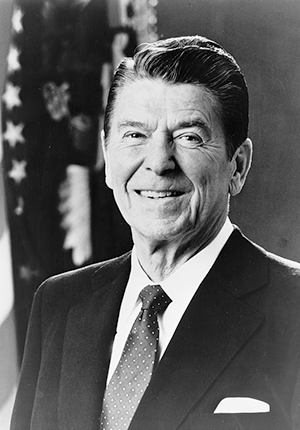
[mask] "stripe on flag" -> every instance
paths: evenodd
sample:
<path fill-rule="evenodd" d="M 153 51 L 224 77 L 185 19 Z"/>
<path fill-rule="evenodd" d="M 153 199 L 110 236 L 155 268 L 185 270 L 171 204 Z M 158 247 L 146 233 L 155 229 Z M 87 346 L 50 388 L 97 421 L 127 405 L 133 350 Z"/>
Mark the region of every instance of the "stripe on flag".
<path fill-rule="evenodd" d="M 10 239 L 5 216 L 5 199 L 3 181 L 3 174 L 1 164 L 0 165 L 0 293 L 1 297 L 0 304 L 0 393 L 0 430 L 7 430 L 9 427 L 11 413 L 13 405 L 18 374 L 18 362 L 15 325 L 13 304 L 14 300 L 11 257 L 10 248 Z M 0 147 L 3 145 L 0 141 Z M 0 157 L 2 151 L 0 149 Z"/>

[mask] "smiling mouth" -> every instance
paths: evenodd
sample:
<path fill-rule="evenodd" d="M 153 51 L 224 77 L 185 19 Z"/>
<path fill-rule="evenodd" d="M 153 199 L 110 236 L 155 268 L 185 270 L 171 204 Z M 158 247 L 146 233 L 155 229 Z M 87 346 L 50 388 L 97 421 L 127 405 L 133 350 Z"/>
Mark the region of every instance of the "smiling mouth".
<path fill-rule="evenodd" d="M 152 199 L 161 199 L 171 197 L 176 197 L 180 196 L 185 193 L 178 191 L 169 191 L 171 190 L 163 191 L 156 191 L 148 190 L 144 190 L 142 191 L 137 191 L 137 193 L 143 197 L 144 197 Z"/>

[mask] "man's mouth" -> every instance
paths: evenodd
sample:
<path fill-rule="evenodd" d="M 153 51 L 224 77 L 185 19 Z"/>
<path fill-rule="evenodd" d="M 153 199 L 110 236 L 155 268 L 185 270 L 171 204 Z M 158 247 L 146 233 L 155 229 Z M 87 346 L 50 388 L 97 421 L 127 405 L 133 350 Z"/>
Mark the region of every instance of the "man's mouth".
<path fill-rule="evenodd" d="M 184 192 L 177 191 L 173 191 L 169 190 L 163 191 L 143 190 L 141 191 L 137 191 L 139 192 L 137 193 L 143 197 L 154 199 L 160 199 L 170 197 L 177 197 L 182 195 L 183 193 Z"/>

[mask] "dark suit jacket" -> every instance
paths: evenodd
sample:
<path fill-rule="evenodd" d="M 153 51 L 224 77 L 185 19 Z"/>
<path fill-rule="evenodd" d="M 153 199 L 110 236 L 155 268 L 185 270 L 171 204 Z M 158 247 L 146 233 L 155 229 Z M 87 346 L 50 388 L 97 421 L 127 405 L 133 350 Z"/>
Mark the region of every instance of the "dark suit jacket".
<path fill-rule="evenodd" d="M 298 375 L 300 364 L 300 266 L 271 255 L 251 243 L 236 229 L 193 298 L 157 368 L 132 421 L 129 430 L 205 430 L 232 429 L 275 430 L 300 429 L 299 412 L 300 386 Z M 102 401 L 119 310 L 130 269 L 130 254 L 118 258 L 51 278 L 40 287 L 34 301 L 21 377 L 12 422 L 12 430 L 98 430 Z M 212 414 L 220 401 L 228 397 L 249 397 L 267 402 L 271 409 L 269 413 Z"/>

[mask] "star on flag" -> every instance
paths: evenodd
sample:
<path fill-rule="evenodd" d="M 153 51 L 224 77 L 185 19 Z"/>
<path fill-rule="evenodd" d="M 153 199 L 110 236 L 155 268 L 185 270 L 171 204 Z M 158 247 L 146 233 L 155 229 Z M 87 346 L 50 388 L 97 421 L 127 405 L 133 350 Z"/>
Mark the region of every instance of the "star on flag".
<path fill-rule="evenodd" d="M 22 160 L 23 161 L 12 160 L 13 165 L 11 170 L 8 172 L 8 176 L 14 180 L 17 184 L 20 184 L 21 182 L 26 176 L 25 167 L 26 169 L 26 161 Z"/>
<path fill-rule="evenodd" d="M 11 46 L 9 50 L 9 52 L 7 58 L 8 72 L 14 72 L 21 69 L 20 63 L 19 60 L 20 52 L 15 46 Z"/>
<path fill-rule="evenodd" d="M 22 11 L 18 8 L 17 7 L 14 11 L 12 18 L 12 27 L 16 33 L 21 33 L 19 32 L 23 31 L 22 20 L 24 15 Z"/>
<path fill-rule="evenodd" d="M 2 99 L 5 103 L 8 110 L 12 110 L 15 106 L 17 107 L 22 105 L 19 95 L 21 89 L 17 86 L 14 86 L 12 83 L 8 82 L 6 86 L 5 92 L 2 97 Z"/>
<path fill-rule="evenodd" d="M 15 147 L 15 146 L 17 142 L 24 143 L 25 141 L 24 137 L 23 137 L 22 133 L 24 126 L 23 124 L 15 125 L 10 121 L 8 121 L 5 133 L 3 135 L 4 139 L 9 142 L 9 143 L 11 147 Z"/>

